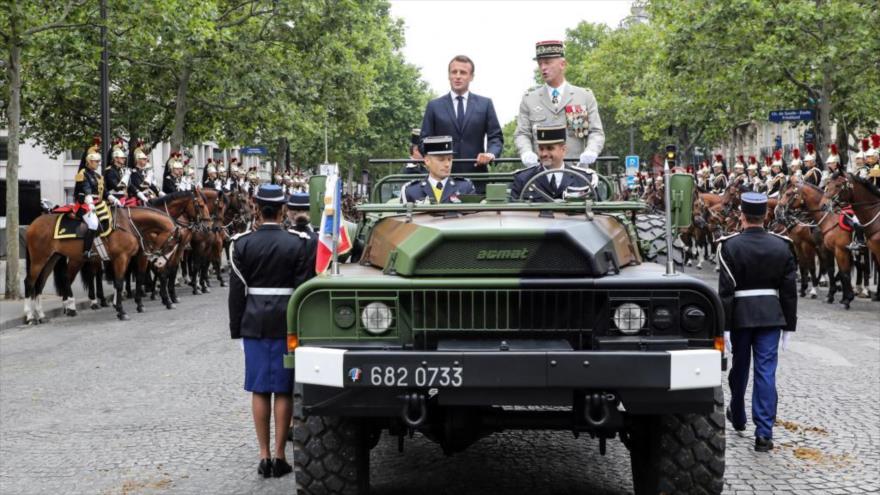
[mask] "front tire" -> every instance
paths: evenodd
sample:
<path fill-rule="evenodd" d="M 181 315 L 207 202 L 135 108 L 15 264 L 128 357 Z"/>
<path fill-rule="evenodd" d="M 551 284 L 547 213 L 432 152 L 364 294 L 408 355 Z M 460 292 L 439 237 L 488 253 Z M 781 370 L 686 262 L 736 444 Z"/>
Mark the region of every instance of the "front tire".
<path fill-rule="evenodd" d="M 303 411 L 300 394 L 294 394 L 293 446 L 296 493 L 300 495 L 335 494 L 344 495 L 365 495 L 369 493 L 369 453 L 370 447 L 365 428 L 358 420 L 341 417 L 317 416 L 306 416 Z"/>
<path fill-rule="evenodd" d="M 629 445 L 631 457 L 634 491 L 636 495 L 664 493 L 722 494 L 725 463 L 725 425 L 723 395 L 720 386 L 715 390 L 714 411 L 709 414 L 679 414 L 640 418 L 630 433 Z"/>

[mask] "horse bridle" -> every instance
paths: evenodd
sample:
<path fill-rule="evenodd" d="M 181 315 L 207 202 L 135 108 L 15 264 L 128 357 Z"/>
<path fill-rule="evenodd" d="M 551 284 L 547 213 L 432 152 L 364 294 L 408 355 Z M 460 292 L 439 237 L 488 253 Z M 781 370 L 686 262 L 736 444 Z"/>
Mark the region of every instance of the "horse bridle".
<path fill-rule="evenodd" d="M 162 260 L 162 264 L 167 263 L 178 246 L 180 226 L 179 227 L 175 221 L 172 233 L 158 249 L 154 250 L 147 250 L 144 239 L 140 231 L 134 223 L 131 217 L 131 209 L 127 207 L 128 219 L 133 231 L 139 242 L 140 247 L 150 263 L 154 263 L 158 260 Z M 166 254 L 168 245 L 173 243 L 170 249 Z M 167 216 L 173 220 L 170 215 Z"/>

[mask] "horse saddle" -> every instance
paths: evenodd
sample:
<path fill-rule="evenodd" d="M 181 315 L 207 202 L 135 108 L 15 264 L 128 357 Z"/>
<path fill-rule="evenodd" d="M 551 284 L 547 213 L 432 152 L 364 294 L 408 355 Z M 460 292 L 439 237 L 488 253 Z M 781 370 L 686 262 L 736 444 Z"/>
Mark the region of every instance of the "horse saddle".
<path fill-rule="evenodd" d="M 852 232 L 854 229 L 854 211 L 850 208 L 845 208 L 839 215 L 839 220 L 838 224 L 841 229 L 847 232 Z"/>
<path fill-rule="evenodd" d="M 80 207 L 79 205 L 65 205 L 53 209 L 52 213 L 58 213 L 53 234 L 54 239 L 83 239 L 88 228 L 87 224 L 75 215 Z M 99 220 L 99 227 L 98 231 L 100 237 L 107 237 L 112 231 L 112 212 L 104 201 L 95 206 L 95 212 Z"/>

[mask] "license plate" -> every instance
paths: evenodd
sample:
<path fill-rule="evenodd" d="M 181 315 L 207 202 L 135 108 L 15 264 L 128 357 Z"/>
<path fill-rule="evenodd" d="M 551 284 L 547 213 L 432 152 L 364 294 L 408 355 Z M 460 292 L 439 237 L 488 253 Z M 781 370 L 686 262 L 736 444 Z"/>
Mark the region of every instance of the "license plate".
<path fill-rule="evenodd" d="M 464 378 L 463 367 L 457 366 L 366 366 L 363 371 L 366 376 L 359 380 L 363 385 L 388 387 L 462 387 Z"/>

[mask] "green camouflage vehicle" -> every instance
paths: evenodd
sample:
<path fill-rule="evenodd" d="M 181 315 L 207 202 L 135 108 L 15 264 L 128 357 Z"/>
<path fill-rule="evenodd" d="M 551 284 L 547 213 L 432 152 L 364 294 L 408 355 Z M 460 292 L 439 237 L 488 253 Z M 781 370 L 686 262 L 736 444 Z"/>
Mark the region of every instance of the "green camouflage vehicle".
<path fill-rule="evenodd" d="M 413 175 L 389 175 L 375 185 L 369 203 L 361 205 L 355 253 L 337 275 L 319 276 L 297 288 L 288 305 L 288 349 L 285 366 L 295 368 L 294 413 L 294 460 L 297 494 L 369 493 L 369 453 L 384 433 L 400 439 L 416 431 L 439 444 L 446 454 L 458 453 L 482 437 L 504 430 L 565 430 L 597 440 L 603 455 L 607 439 L 620 439 L 630 451 L 635 493 L 720 493 L 723 487 L 725 437 L 721 376 L 723 364 L 723 313 L 717 292 L 701 281 L 643 259 L 656 239 L 638 239 L 644 203 L 581 198 L 552 203 L 531 203 L 507 199 L 512 174 L 486 174 L 472 179 L 486 182 L 486 197 L 462 198 L 461 204 L 400 204 L 394 195 Z M 670 177 L 671 215 L 677 228 L 690 224 L 693 177 L 676 173 Z M 319 218 L 324 193 L 320 176 L 312 179 L 312 219 Z M 614 188 L 604 177 L 593 197 L 610 197 Z"/>

